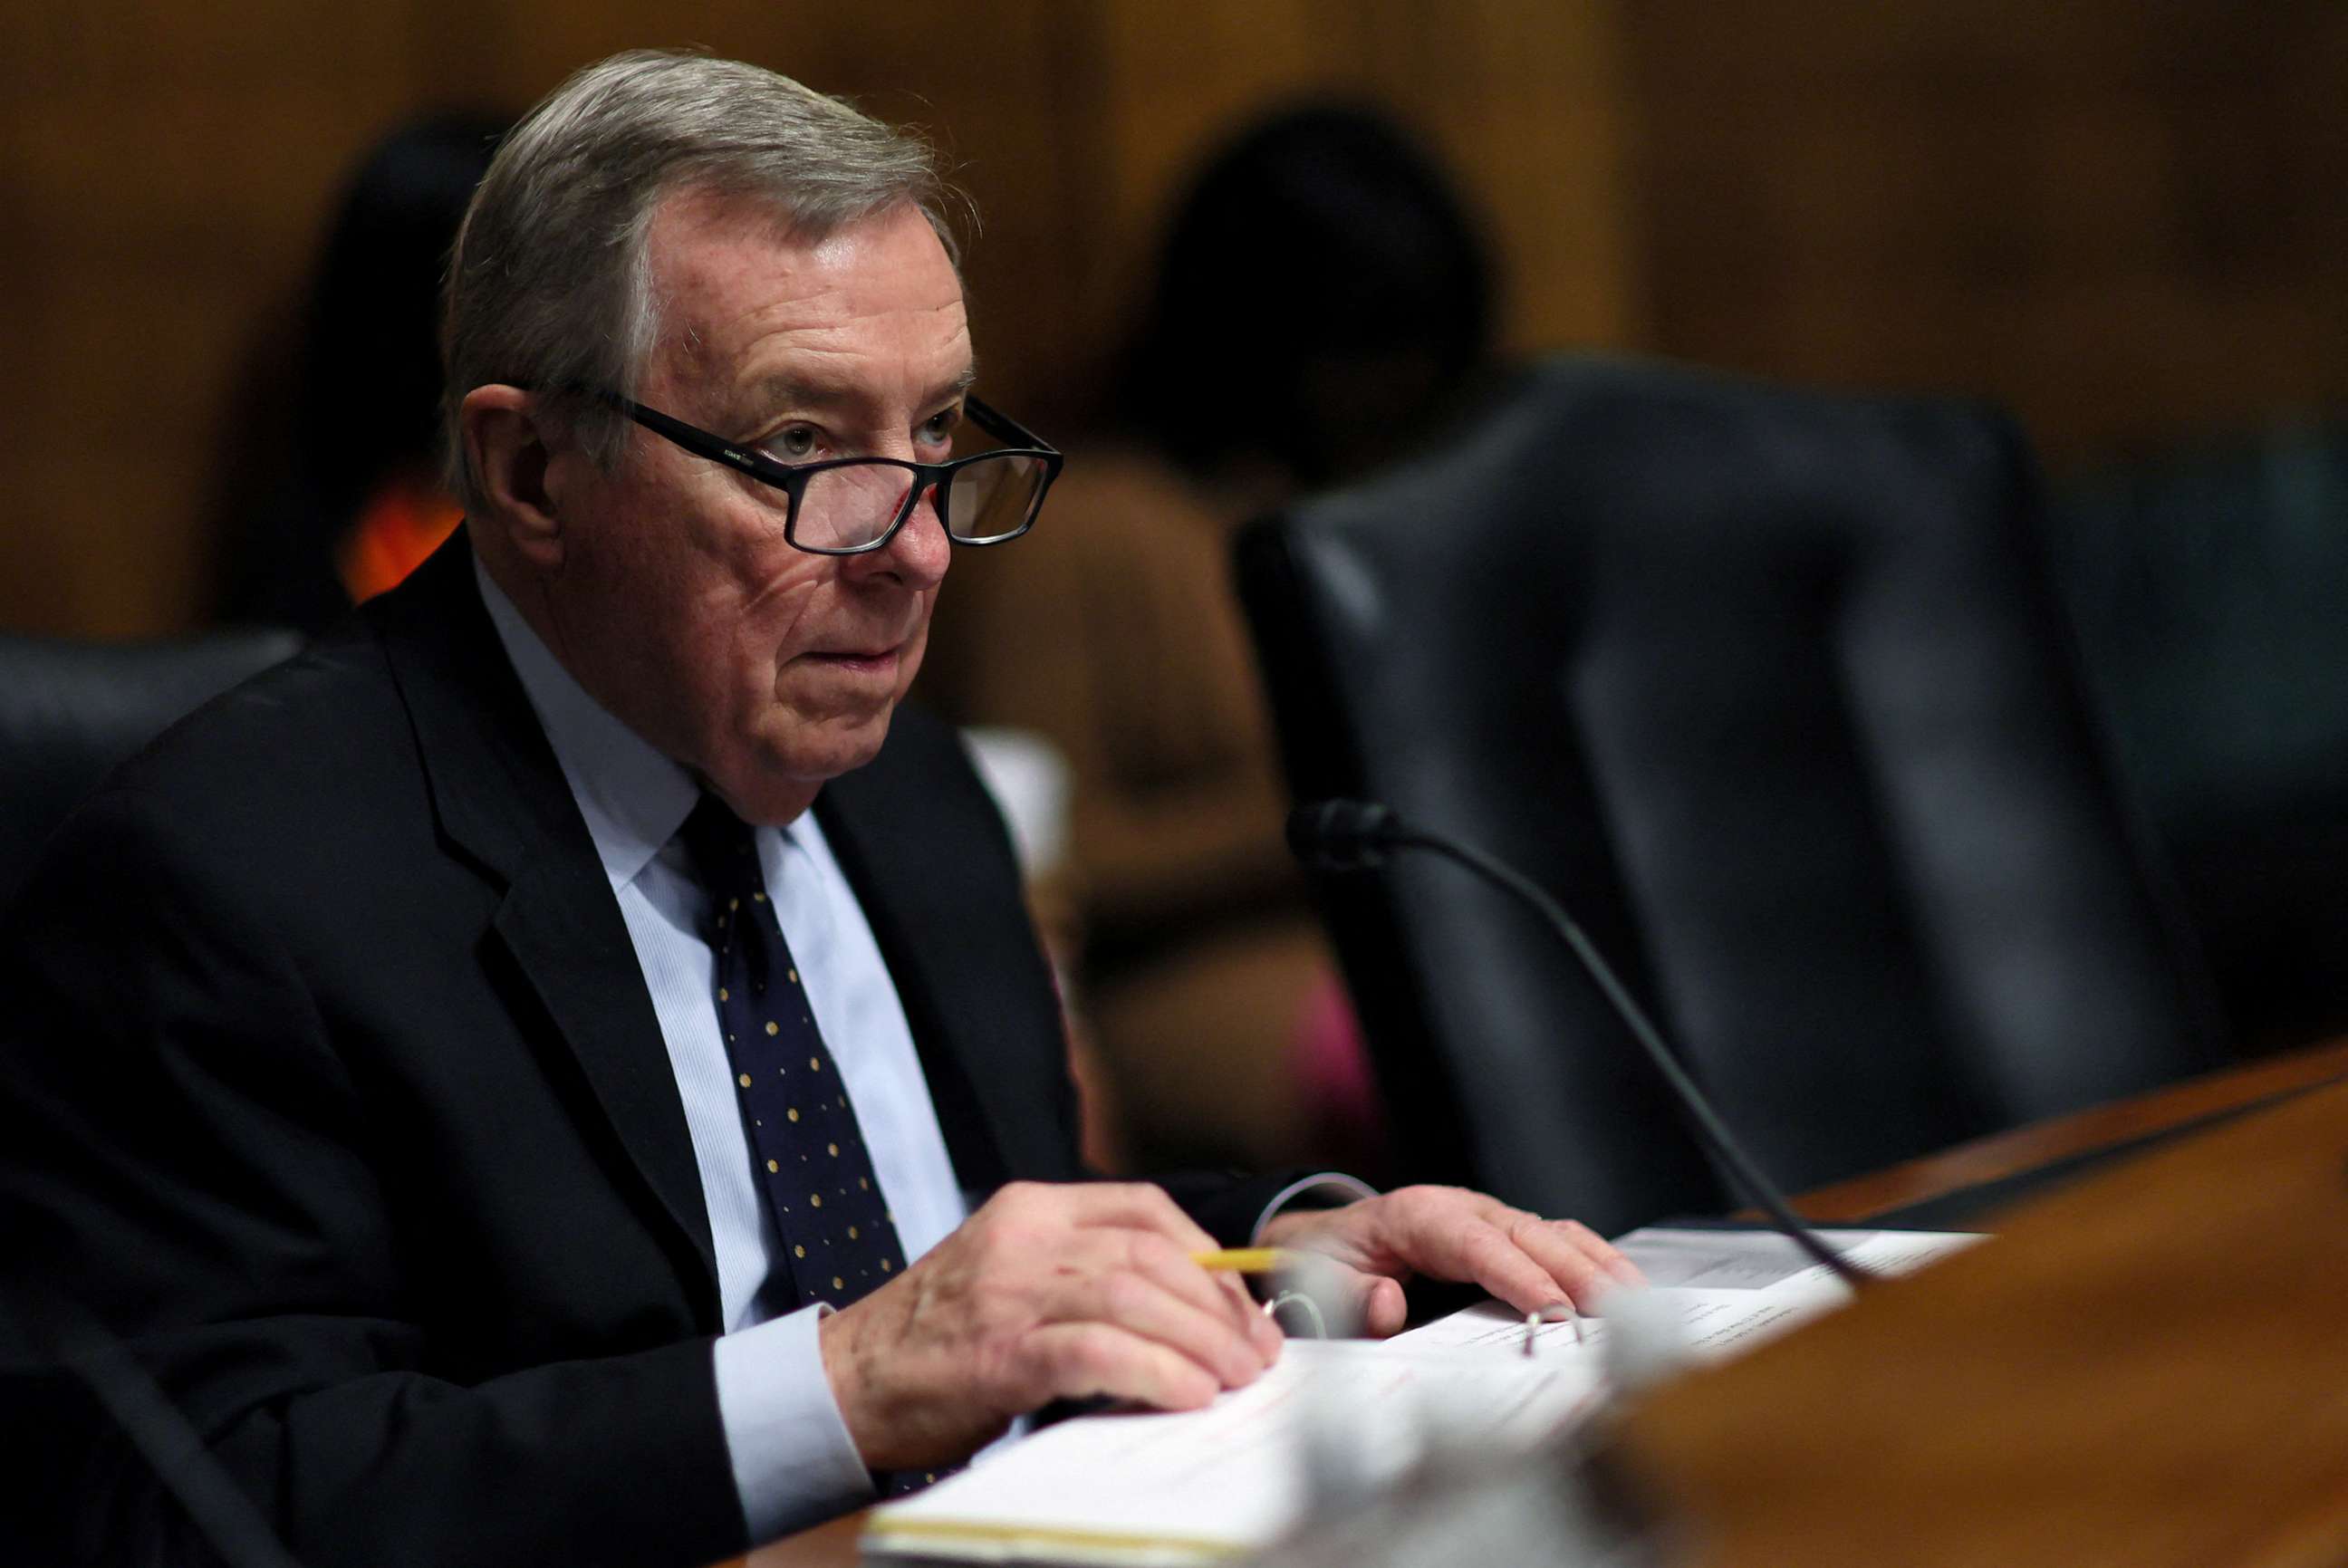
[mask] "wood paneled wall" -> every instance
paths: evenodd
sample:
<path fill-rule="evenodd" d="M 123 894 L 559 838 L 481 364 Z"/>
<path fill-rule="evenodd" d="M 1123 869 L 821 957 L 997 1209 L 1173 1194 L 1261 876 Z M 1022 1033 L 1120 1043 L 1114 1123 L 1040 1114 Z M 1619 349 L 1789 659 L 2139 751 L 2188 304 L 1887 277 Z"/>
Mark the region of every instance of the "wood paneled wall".
<path fill-rule="evenodd" d="M 2348 8 L 2330 0 L 2165 4 L 2144 0 L 1931 0 L 1880 6 L 1818 0 L 1632 0 L 1626 31 L 1639 266 L 1653 348 L 1771 375 L 1971 392 L 2010 404 L 2055 464 L 2093 459 L 2348 397 Z"/>
<path fill-rule="evenodd" d="M 521 108 L 580 64 L 631 45 L 694 43 L 763 63 L 941 135 L 985 218 L 969 273 L 991 389 L 1040 423 L 1080 411 L 1141 278 L 1161 211 L 1202 150 L 1251 111 L 1302 90 L 1375 93 L 1437 142 L 1490 214 L 1515 287 L 1508 330 L 1516 346 L 1636 339 L 1621 204 L 1611 6 L 1602 0 L 1473 0 L 1444 6 L 1387 0 L 974 0 L 960 5 L 822 5 L 775 0 L 378 0 L 366 6 L 292 0 L 96 0 L 76 6 L 5 0 L 0 32 L 0 344 L 8 367 L 0 551 L 0 627 L 107 635 L 175 631 L 200 614 L 211 551 L 201 521 L 255 351 L 296 309 L 339 181 L 370 141 L 397 119 L 436 108 Z"/>
<path fill-rule="evenodd" d="M 1340 88 L 1380 96 L 1436 142 L 1488 217 L 1510 284 L 1505 331 L 1514 348 L 1581 344 L 1652 350 L 1806 380 L 1966 390 L 2013 404 L 2057 461 L 2091 458 L 2294 406 L 2340 401 L 2348 371 L 2348 10 L 2329 0 L 2233 6 L 2121 0 L 1937 0 L 1885 7 L 1822 0 L 978 0 L 958 5 L 816 6 L 788 0 L 380 0 L 365 6 L 309 1 L 0 0 L 0 627 L 117 635 L 174 630 L 199 614 L 211 549 L 201 521 L 255 349 L 298 303 L 336 183 L 376 134 L 434 107 L 521 108 L 580 63 L 631 44 L 694 42 L 763 62 L 942 133 L 986 217 L 969 270 L 991 387 L 1048 429 L 1074 428 L 1137 292 L 1161 213 L 1200 152 L 1250 111 L 1293 93 Z"/>

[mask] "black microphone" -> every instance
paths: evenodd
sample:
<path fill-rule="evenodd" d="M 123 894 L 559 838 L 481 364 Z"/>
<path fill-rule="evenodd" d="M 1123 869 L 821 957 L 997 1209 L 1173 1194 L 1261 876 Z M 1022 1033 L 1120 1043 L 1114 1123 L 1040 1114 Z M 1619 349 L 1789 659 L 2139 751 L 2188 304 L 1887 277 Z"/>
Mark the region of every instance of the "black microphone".
<path fill-rule="evenodd" d="M 1529 879 L 1475 847 L 1406 824 L 1394 810 L 1377 802 L 1331 799 L 1297 807 L 1287 820 L 1289 846 L 1307 867 L 1324 872 L 1371 870 L 1383 865 L 1389 851 L 1406 848 L 1425 850 L 1451 860 L 1529 904 L 1563 940 L 1674 1095 L 1690 1125 L 1751 1206 L 1760 1209 L 1778 1230 L 1811 1258 L 1855 1287 L 1873 1276 L 1830 1248 L 1791 1208 L 1778 1190 L 1738 1143 L 1708 1099 L 1670 1051 L 1655 1026 L 1586 934 L 1558 903 Z"/>

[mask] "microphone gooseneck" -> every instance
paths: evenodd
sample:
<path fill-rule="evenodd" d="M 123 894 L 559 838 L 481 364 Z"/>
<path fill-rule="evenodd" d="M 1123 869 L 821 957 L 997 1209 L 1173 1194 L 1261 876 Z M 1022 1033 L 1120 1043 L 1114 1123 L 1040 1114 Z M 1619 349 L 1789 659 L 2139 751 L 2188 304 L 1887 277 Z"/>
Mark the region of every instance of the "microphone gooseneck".
<path fill-rule="evenodd" d="M 1831 1249 L 1795 1211 L 1738 1142 L 1705 1096 L 1666 1046 L 1658 1030 L 1602 955 L 1560 904 L 1530 879 L 1475 847 L 1408 825 L 1390 808 L 1375 802 L 1334 799 L 1299 806 L 1289 817 L 1287 835 L 1292 849 L 1308 868 L 1334 872 L 1369 870 L 1382 866 L 1390 850 L 1426 850 L 1457 863 L 1529 904 L 1560 935 L 1668 1086 L 1694 1130 L 1744 1197 L 1808 1256 L 1855 1287 L 1874 1276 Z"/>

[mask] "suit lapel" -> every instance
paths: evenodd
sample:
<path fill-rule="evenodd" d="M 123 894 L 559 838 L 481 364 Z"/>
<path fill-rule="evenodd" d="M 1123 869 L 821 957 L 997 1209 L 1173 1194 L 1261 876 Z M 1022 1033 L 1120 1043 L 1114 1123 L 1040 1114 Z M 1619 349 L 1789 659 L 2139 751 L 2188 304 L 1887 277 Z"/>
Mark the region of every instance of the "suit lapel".
<path fill-rule="evenodd" d="M 461 529 L 387 604 L 383 639 L 416 730 L 440 827 L 447 837 L 506 884 L 490 934 L 513 959 L 574 1058 L 633 1176 L 642 1181 L 657 1225 L 668 1230 L 709 1330 L 718 1327 L 717 1284 L 705 1202 L 676 1084 L 631 940 L 569 787 L 479 598 L 467 537 Z"/>
<path fill-rule="evenodd" d="M 644 1179 L 667 1223 L 690 1256 L 707 1329 L 719 1329 L 717 1284 L 706 1205 L 676 1082 L 633 949 L 599 863 L 591 857 L 543 851 L 525 858 L 511 883 L 493 925 L 561 1035 L 638 1176 Z"/>

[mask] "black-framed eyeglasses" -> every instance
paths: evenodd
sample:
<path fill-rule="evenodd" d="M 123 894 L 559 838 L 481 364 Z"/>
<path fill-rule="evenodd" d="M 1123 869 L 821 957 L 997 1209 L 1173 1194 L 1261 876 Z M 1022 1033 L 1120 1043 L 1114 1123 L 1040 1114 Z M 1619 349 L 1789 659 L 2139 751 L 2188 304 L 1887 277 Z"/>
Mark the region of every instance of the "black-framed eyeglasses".
<path fill-rule="evenodd" d="M 1004 445 L 934 464 L 880 457 L 852 457 L 787 464 L 745 444 L 734 442 L 617 394 L 600 392 L 595 395 L 635 422 L 687 451 L 781 490 L 788 500 L 784 538 L 798 550 L 823 555 L 849 555 L 885 549 L 926 496 L 932 496 L 948 538 L 956 544 L 978 546 L 1004 543 L 1028 531 L 1065 460 L 1061 453 L 1021 425 L 973 397 L 963 403 L 967 421 Z"/>

